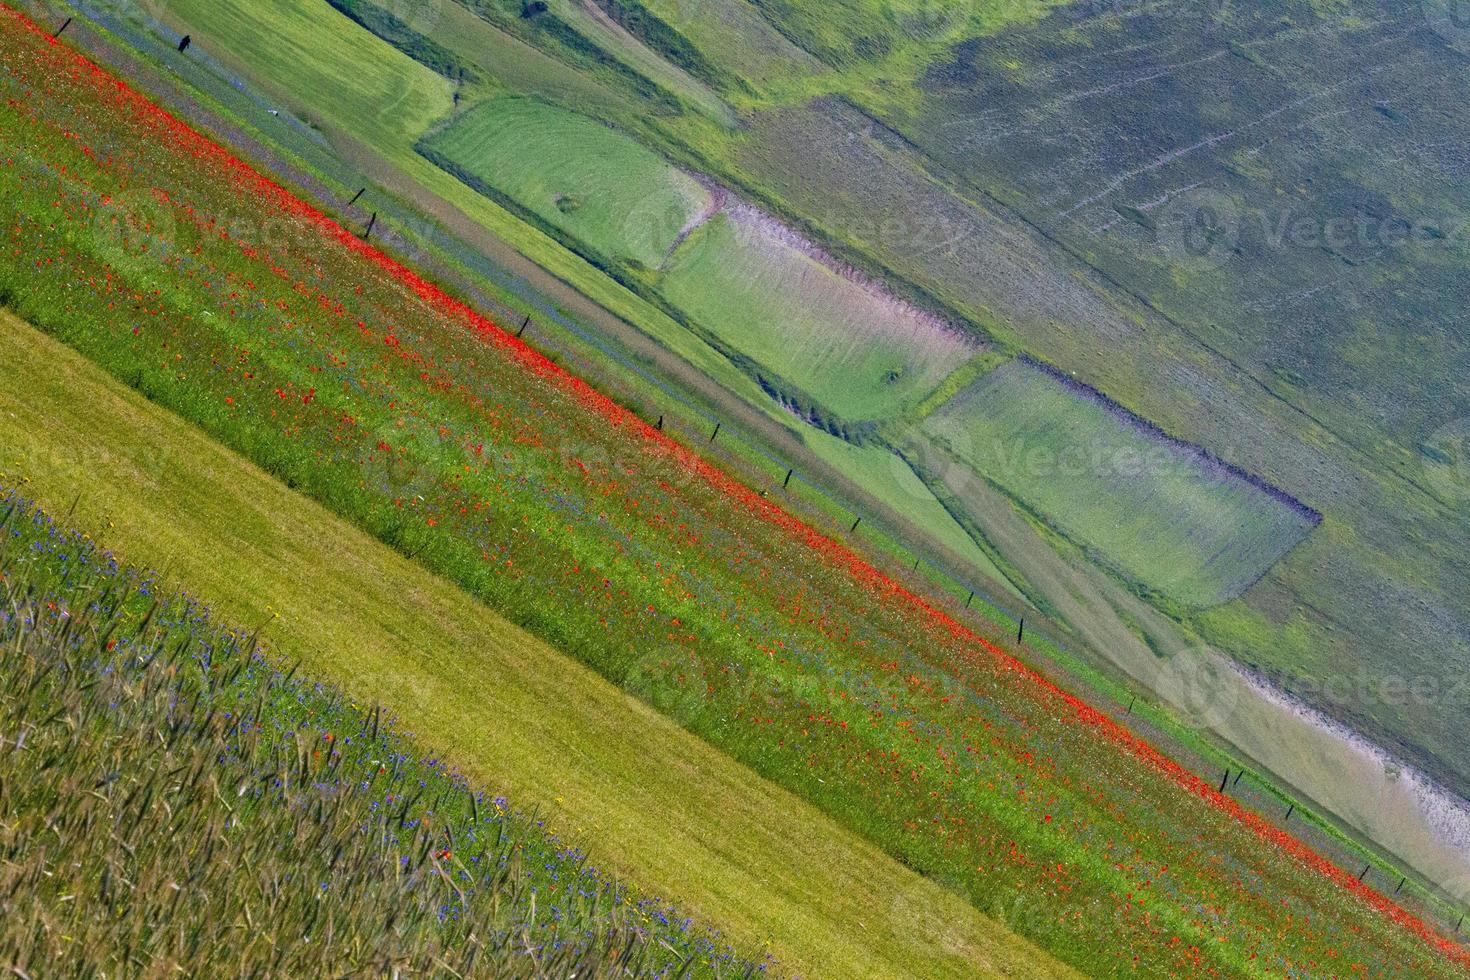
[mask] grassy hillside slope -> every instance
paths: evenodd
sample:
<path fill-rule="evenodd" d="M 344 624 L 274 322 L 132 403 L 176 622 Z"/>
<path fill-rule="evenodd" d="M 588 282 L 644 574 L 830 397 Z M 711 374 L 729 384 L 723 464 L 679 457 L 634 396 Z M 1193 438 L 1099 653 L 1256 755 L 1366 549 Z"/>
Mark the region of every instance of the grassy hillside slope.
<path fill-rule="evenodd" d="M 219 621 L 203 598 L 160 583 L 156 572 L 125 565 L 88 533 L 58 522 L 7 487 L 0 492 L 0 731 L 21 734 L 1 744 L 0 847 L 4 853 L 5 897 L 0 902 L 0 958 L 16 976 L 252 976 L 452 975 L 555 978 L 751 978 L 764 966 L 747 961 L 683 912 L 595 869 L 576 843 L 561 840 L 493 787 L 476 786 L 408 736 L 380 703 L 356 702 L 259 646 L 259 631 Z"/>
<path fill-rule="evenodd" d="M 1067 970 L 945 890 L 908 871 L 792 795 L 775 788 L 590 670 L 506 622 L 467 595 L 305 499 L 46 336 L 0 313 L 0 436 L 6 471 L 26 477 L 25 492 L 56 513 L 75 507 L 76 521 L 106 530 L 106 542 L 126 561 L 169 569 L 168 576 L 213 599 L 218 614 L 244 623 L 268 623 L 265 636 L 275 653 L 366 702 L 381 702 L 411 722 L 418 737 L 476 782 L 504 787 L 523 805 L 535 805 L 566 834 L 586 838 L 597 860 L 723 929 L 734 942 L 771 951 L 786 968 L 805 974 L 958 976 L 1007 970 L 1017 975 L 1054 976 Z"/>
<path fill-rule="evenodd" d="M 1007 894 L 1033 912 L 1016 925 L 1083 963 L 1115 964 L 1131 951 L 1144 970 L 1165 972 L 1203 957 L 1236 970 L 1260 956 L 1312 963 L 1350 932 L 1354 958 L 1430 972 L 1463 953 L 1374 892 L 862 562 L 583 385 L 105 76 L 24 35 L 13 37 L 7 124 L 17 155 L 6 178 L 16 209 L 6 281 L 22 305 L 126 379 L 549 635 L 701 733 L 918 865 L 956 877 L 976 902 Z M 271 218 L 275 237 L 263 244 L 234 220 L 242 198 Z M 1197 902 L 1224 903 L 1229 916 L 1208 922 L 1190 912 Z M 1310 913 L 1315 929 L 1283 934 L 1281 920 Z M 1135 894 L 1164 865 L 1169 885 L 1159 894 Z M 40 100 L 27 78 L 51 90 L 75 89 L 75 97 Z M 1245 882 L 1219 872 L 1222 860 L 1240 868 Z M 104 159 L 88 153 L 92 142 L 112 149 Z"/>
<path fill-rule="evenodd" d="M 238 55 L 293 79 L 296 90 L 304 95 L 331 93 L 331 112 L 353 118 L 364 138 L 387 143 L 403 131 L 420 132 L 448 112 L 452 104 L 453 83 L 366 31 L 323 30 L 320 15 L 309 3 L 282 4 L 275 10 L 268 29 L 262 29 L 257 13 L 245 5 L 232 2 L 211 3 L 211 29 L 236 38 Z M 180 0 L 178 13 L 186 16 L 195 0 Z"/>

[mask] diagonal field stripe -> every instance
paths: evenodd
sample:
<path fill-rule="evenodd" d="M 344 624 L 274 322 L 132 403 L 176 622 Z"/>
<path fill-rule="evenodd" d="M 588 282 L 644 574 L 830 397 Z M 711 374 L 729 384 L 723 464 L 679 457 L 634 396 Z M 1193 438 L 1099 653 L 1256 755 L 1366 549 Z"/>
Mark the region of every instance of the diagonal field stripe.
<path fill-rule="evenodd" d="M 75 519 L 130 563 L 170 570 L 170 578 L 209 601 L 223 618 L 248 625 L 270 620 L 265 636 L 276 657 L 302 660 L 304 672 L 335 684 L 360 701 L 381 701 L 425 742 L 482 787 L 510 793 L 518 805 L 535 805 L 564 836 L 585 839 L 597 862 L 685 909 L 747 949 L 770 949 L 783 969 L 811 976 L 1067 975 L 1068 969 L 938 886 L 910 872 L 800 799 L 770 784 L 572 660 L 495 615 L 487 607 L 283 485 L 60 344 L 0 310 L 0 473 L 27 478 L 22 491 L 56 514 L 76 505 Z M 896 900 L 919 914 L 892 915 Z"/>

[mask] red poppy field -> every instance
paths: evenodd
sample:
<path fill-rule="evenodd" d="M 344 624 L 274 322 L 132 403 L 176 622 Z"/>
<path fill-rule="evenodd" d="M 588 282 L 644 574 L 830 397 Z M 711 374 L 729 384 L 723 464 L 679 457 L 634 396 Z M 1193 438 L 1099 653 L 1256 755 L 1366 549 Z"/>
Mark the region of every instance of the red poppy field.
<path fill-rule="evenodd" d="M 18 16 L 0 7 L 0 301 L 276 475 L 568 651 L 759 773 L 806 798 L 911 867 L 942 881 L 1061 959 L 1089 973 L 1458 976 L 1470 972 L 1470 952 L 1331 864 L 946 613 L 558 367 Z"/>

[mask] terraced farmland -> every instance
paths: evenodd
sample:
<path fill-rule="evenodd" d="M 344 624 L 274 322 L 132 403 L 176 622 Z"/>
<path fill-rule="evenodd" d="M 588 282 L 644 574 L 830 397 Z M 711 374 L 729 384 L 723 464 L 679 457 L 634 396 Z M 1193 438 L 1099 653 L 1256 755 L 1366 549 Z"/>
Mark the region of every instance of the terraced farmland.
<path fill-rule="evenodd" d="M 1037 20 L 1041 6 L 987 5 L 982 20 L 915 36 L 875 5 L 845 4 L 826 18 L 838 33 L 878 41 L 838 52 L 845 67 L 779 82 L 782 65 L 749 88 L 727 77 L 711 83 L 743 110 L 738 130 L 706 86 L 676 66 L 704 57 L 736 73 L 758 25 L 742 16 L 705 35 L 692 59 L 643 30 L 644 45 L 613 23 L 619 11 L 657 8 L 673 21 L 691 5 L 553 2 L 557 17 L 523 19 L 520 1 L 447 7 L 433 36 L 511 91 L 533 92 L 606 119 L 744 190 L 796 226 L 818 228 L 829 250 L 887 279 L 900 293 L 951 305 L 947 315 L 1079 375 L 1139 413 L 1267 478 L 1327 513 L 1327 522 L 1238 599 L 1195 615 L 1170 605 L 1185 629 L 1278 676 L 1307 680 L 1366 672 L 1372 679 L 1350 698 L 1303 696 L 1465 796 L 1464 697 L 1383 698 L 1406 674 L 1439 691 L 1457 691 L 1470 650 L 1465 614 L 1464 481 L 1453 464 L 1454 428 L 1467 409 L 1455 380 L 1463 352 L 1443 298 L 1459 295 L 1457 238 L 1396 242 L 1402 219 L 1428 216 L 1453 229 L 1461 212 L 1452 148 L 1463 143 L 1464 76 L 1439 3 L 1088 4 L 1073 3 Z M 167 6 L 171 25 L 192 31 L 245 81 L 280 99 L 303 75 L 324 86 L 302 103 L 332 138 L 382 128 L 349 84 L 264 47 L 281 18 L 297 39 L 306 20 L 338 48 L 359 30 L 317 1 L 226 2 Z M 477 247 L 518 249 L 769 412 L 760 392 L 672 321 L 411 152 L 417 117 L 373 149 L 397 157 L 387 183 L 437 195 L 477 221 Z M 1244 234 L 1226 264 L 1174 261 L 1156 246 L 1197 178 L 1238 206 Z M 1024 546 L 1004 556 L 1018 574 L 1040 582 L 1037 553 Z M 509 53 L 494 24 L 542 50 Z M 1055 211 L 1101 191 L 1104 196 L 1055 223 Z M 567 44 L 570 23 L 603 48 Z M 1350 225 L 1345 251 L 1328 241 L 1342 219 Z M 669 91 L 702 106 L 702 116 L 681 112 Z M 1110 656 L 1116 645 L 1091 643 L 1082 656 Z M 1363 250 L 1358 226 L 1389 248 Z M 1229 89 L 1244 77 L 1255 79 L 1238 99 Z M 862 492 L 845 506 L 869 507 Z"/>
<path fill-rule="evenodd" d="M 1464 143 L 1462 50 L 1440 3 L 1316 3 L 1287 0 L 1224 7 L 1185 0 L 1138 6 L 990 4 L 964 24 L 942 17 L 936 30 L 912 31 L 914 5 L 843 4 L 808 26 L 830 70 L 761 91 L 727 78 L 715 85 L 745 111 L 748 125 L 733 130 L 672 110 L 661 93 L 649 93 L 649 126 L 602 110 L 682 160 L 692 147 L 708 152 L 699 169 L 750 190 L 771 208 L 823 232 L 828 249 L 891 279 L 899 292 L 938 300 L 1001 343 L 1063 367 L 1162 427 L 1262 475 L 1327 515 L 1332 531 L 1289 553 L 1239 599 L 1188 619 L 1186 626 L 1241 659 L 1284 675 L 1327 676 L 1361 668 L 1375 676 L 1364 698 L 1313 704 L 1465 795 L 1470 762 L 1461 732 L 1466 703 L 1428 708 L 1378 696 L 1406 669 L 1440 688 L 1453 688 L 1470 655 L 1470 631 L 1464 615 L 1466 530 L 1457 510 L 1463 485 L 1436 455 L 1440 430 L 1465 415 L 1463 347 L 1452 317 L 1464 260 L 1456 233 L 1466 209 L 1444 148 Z M 1160 230 L 1199 201 L 1189 188 L 1228 202 L 1242 233 L 1228 263 L 1176 262 L 1159 246 Z M 677 43 L 661 46 L 582 11 L 586 37 L 610 42 L 604 53 L 695 97 Z M 407 169 L 545 263 L 555 256 L 446 176 Z M 668 342 L 674 324 L 571 265 L 556 272 Z M 764 28 L 736 15 L 728 32 L 707 32 L 694 49 L 732 74 Z M 787 28 L 811 14 L 789 3 L 760 5 L 763 20 Z M 632 11 L 679 21 L 685 6 L 625 3 L 598 9 Z M 569 56 L 562 68 L 606 81 L 605 65 Z M 523 36 L 566 58 L 504 3 Z M 1257 80 L 1237 99 L 1230 87 L 1246 76 Z M 894 235 L 881 220 L 903 215 Z"/>
<path fill-rule="evenodd" d="M 571 376 L 54 42 L 8 15 L 0 23 L 4 59 L 0 179 L 7 210 L 0 232 L 0 284 L 21 311 L 157 401 L 582 659 L 727 753 L 973 902 L 1016 910 L 1006 925 L 1087 972 L 1283 972 L 1335 967 L 1377 974 L 1448 976 L 1463 972 L 1470 955 L 1355 876 L 1339 869 L 932 605 Z"/>
<path fill-rule="evenodd" d="M 923 427 L 966 463 L 1135 580 L 1186 605 L 1211 606 L 1236 596 L 1315 527 L 1320 517 L 1283 494 L 1255 483 L 1190 447 L 1171 442 L 1095 396 L 1087 395 L 1027 361 L 1014 360 L 988 373 L 929 417 Z"/>
<path fill-rule="evenodd" d="M 695 180 L 637 142 L 587 117 L 532 99 L 493 99 L 472 109 L 422 143 L 426 153 L 480 190 L 504 196 L 545 224 L 579 241 L 606 262 L 634 262 L 646 268 L 660 268 L 684 232 L 702 219 L 713 203 L 712 195 Z"/>
<path fill-rule="evenodd" d="M 783 225 L 747 205 L 728 202 L 629 136 L 573 112 L 530 99 L 495 99 L 477 106 L 420 144 L 421 152 L 481 192 L 525 210 L 595 261 L 658 291 L 697 331 L 749 374 L 761 380 L 769 393 L 818 425 L 854 437 L 853 423 L 903 415 L 979 349 L 977 344 L 863 278 L 829 261 Z"/>

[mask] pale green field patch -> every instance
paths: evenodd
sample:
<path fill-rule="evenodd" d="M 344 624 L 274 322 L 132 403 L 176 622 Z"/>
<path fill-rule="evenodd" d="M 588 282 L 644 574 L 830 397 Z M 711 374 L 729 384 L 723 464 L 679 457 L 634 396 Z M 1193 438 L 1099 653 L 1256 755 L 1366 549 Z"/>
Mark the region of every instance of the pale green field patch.
<path fill-rule="evenodd" d="M 822 409 L 849 421 L 896 418 L 915 406 L 952 371 L 979 350 L 977 343 L 874 287 L 823 262 L 782 226 L 751 208 L 735 207 L 708 220 L 675 254 L 660 285 L 664 295 L 725 347 L 746 356 L 811 397 Z"/>
<path fill-rule="evenodd" d="M 693 225 L 711 205 L 712 197 L 698 182 L 632 138 L 580 114 L 532 99 L 508 98 L 485 101 L 427 140 L 426 148 L 458 170 L 529 211 L 546 224 L 576 238 L 608 260 L 633 260 L 647 267 L 659 267 L 686 227 Z"/>
<path fill-rule="evenodd" d="M 1189 606 L 1211 606 L 1239 595 L 1316 525 L 1316 516 L 1290 499 L 1203 455 L 1199 450 L 1167 439 L 1116 408 L 1019 359 L 992 371 L 930 416 L 924 430 L 966 463 L 1130 579 Z"/>
<path fill-rule="evenodd" d="M 801 431 L 803 441 L 812 453 L 913 523 L 940 545 L 968 562 L 1019 598 L 1019 593 L 990 558 L 976 543 L 903 459 L 887 449 L 879 446 L 857 446 L 822 431 L 804 427 Z"/>
<path fill-rule="evenodd" d="M 228 56 L 241 60 L 314 105 L 326 105 L 362 139 L 395 141 L 403 135 L 417 136 L 452 108 L 453 84 L 365 30 L 325 4 L 295 0 L 169 0 L 167 19 L 178 19 L 195 31 L 194 40 L 205 50 L 218 54 L 221 43 L 228 43 Z"/>

